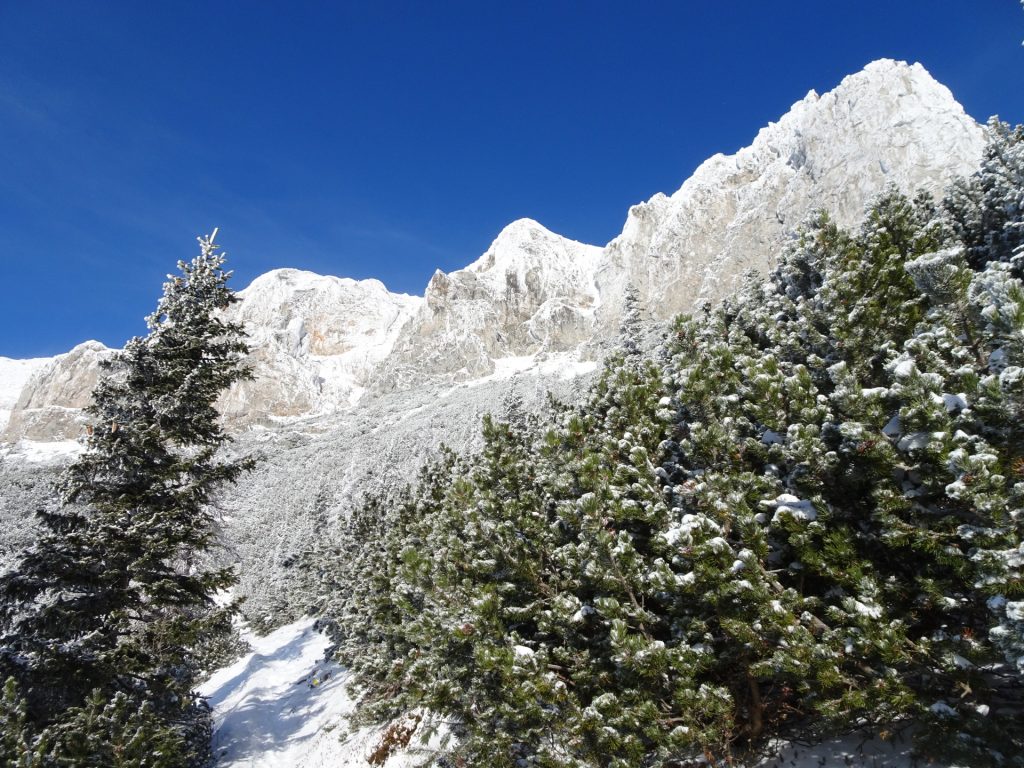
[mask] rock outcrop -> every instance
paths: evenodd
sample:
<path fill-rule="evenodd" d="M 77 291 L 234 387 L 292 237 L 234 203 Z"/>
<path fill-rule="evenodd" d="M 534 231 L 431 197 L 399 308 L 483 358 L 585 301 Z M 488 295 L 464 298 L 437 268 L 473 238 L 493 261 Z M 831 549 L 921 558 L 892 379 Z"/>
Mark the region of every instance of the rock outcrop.
<path fill-rule="evenodd" d="M 262 275 L 238 295 L 242 299 L 228 311 L 232 319 L 245 325 L 252 351 L 249 359 L 255 378 L 235 385 L 222 399 L 218 407 L 229 422 L 240 425 L 263 423 L 314 413 L 324 414 L 356 405 L 376 368 L 389 354 L 401 329 L 424 302 L 422 298 L 389 292 L 380 281 L 327 277 L 292 269 L 281 269 Z"/>
<path fill-rule="evenodd" d="M 593 319 L 600 298 L 593 280 L 602 249 L 563 238 L 530 219 L 520 219 L 507 226 L 477 261 L 453 273 L 435 272 L 426 289 L 424 303 L 402 331 L 392 353 L 374 376 L 374 387 L 381 392 L 404 389 L 426 378 L 452 381 L 474 379 L 495 373 L 495 360 L 570 351 L 590 340 L 594 331 Z"/>
<path fill-rule="evenodd" d="M 11 412 L 6 427 L 0 435 L 0 442 L 14 443 L 21 439 L 49 442 L 72 440 L 80 436 L 85 421 L 81 410 L 91 403 L 91 394 L 97 383 L 100 372 L 100 363 L 113 351 L 97 341 L 87 341 L 75 347 L 67 353 L 54 357 L 36 370 L 29 378 Z"/>

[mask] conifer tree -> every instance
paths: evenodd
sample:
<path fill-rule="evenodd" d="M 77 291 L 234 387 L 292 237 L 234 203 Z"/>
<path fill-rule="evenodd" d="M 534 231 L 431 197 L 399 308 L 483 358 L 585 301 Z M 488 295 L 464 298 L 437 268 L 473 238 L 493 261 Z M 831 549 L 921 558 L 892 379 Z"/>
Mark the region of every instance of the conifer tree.
<path fill-rule="evenodd" d="M 980 169 L 968 178 L 959 180 L 951 186 L 944 203 L 955 230 L 965 248 L 967 260 L 973 268 L 980 269 L 991 260 L 1011 263 L 1016 277 L 1024 278 L 1024 199 L 1021 192 L 1024 187 L 1024 126 L 1011 126 L 994 117 L 987 124 L 987 140 Z"/>
<path fill-rule="evenodd" d="M 53 737 L 55 754 L 74 748 L 64 759 L 84 764 L 95 735 L 80 731 L 109 716 L 126 729 L 145 726 L 153 743 L 188 743 L 188 748 L 166 756 L 161 765 L 188 765 L 189 757 L 202 754 L 209 731 L 204 707 L 192 692 L 199 672 L 198 645 L 224 625 L 223 610 L 212 605 L 213 593 L 234 583 L 231 569 L 209 569 L 200 559 L 215 537 L 213 498 L 220 487 L 237 479 L 252 463 L 246 459 L 221 460 L 216 454 L 227 441 L 214 404 L 225 388 L 248 374 L 240 361 L 246 350 L 241 327 L 224 319 L 223 312 L 235 299 L 213 235 L 200 239 L 201 253 L 189 263 L 179 262 L 180 275 L 169 276 L 156 311 L 147 318 L 148 336 L 133 339 L 107 363 L 87 412 L 91 420 L 85 451 L 65 472 L 60 484 L 62 506 L 57 511 L 41 513 L 40 538 L 0 580 L 0 672 L 17 680 L 32 732 Z"/>

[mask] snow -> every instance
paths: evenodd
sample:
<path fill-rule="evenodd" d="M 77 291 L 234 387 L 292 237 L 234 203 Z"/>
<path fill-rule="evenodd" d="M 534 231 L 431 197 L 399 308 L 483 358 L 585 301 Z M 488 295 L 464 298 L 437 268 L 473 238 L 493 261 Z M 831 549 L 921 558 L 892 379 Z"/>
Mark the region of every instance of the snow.
<path fill-rule="evenodd" d="M 802 500 L 792 494 L 784 493 L 773 499 L 759 501 L 759 505 L 765 508 L 775 510 L 772 521 L 777 522 L 784 516 L 788 516 L 796 520 L 810 522 L 817 519 L 817 511 L 811 502 L 807 500 Z"/>
<path fill-rule="evenodd" d="M 940 395 L 932 392 L 931 399 L 937 405 L 943 406 L 949 413 L 953 413 L 967 409 L 969 407 L 967 397 L 965 393 L 954 394 L 944 393 Z"/>
<path fill-rule="evenodd" d="M 948 433 L 940 431 L 934 432 L 929 432 L 921 431 L 908 434 L 902 437 L 897 444 L 898 449 L 906 452 L 920 450 L 926 447 L 933 442 L 939 442 L 948 436 Z"/>
<path fill-rule="evenodd" d="M 570 355 L 562 355 L 539 359 L 537 355 L 502 358 L 494 360 L 495 374 L 469 383 L 473 385 L 495 380 L 506 380 L 522 374 L 537 374 L 541 376 L 556 376 L 564 380 L 575 378 L 594 372 L 598 366 L 598 362 L 593 360 L 576 360 Z"/>
<path fill-rule="evenodd" d="M 957 711 L 942 701 L 937 701 L 929 707 L 930 712 L 946 717 L 957 717 Z"/>
<path fill-rule="evenodd" d="M 76 456 L 84 450 L 84 445 L 76 440 L 44 441 L 21 440 L 11 446 L 0 449 L 0 455 L 22 460 L 32 464 L 50 464 L 63 463 L 72 457 Z"/>
<path fill-rule="evenodd" d="M 1008 618 L 1014 621 L 1024 621 L 1024 601 L 1015 601 L 1005 603 L 1006 614 Z"/>
<path fill-rule="evenodd" d="M 198 689 L 213 708 L 215 725 L 213 747 L 218 768 L 364 768 L 380 736 L 380 729 L 363 728 L 349 734 L 347 723 L 356 705 L 345 689 L 349 676 L 337 663 L 323 660 L 330 641 L 313 628 L 314 620 L 308 618 L 280 628 L 264 637 L 245 634 L 253 652 L 215 673 Z M 409 747 L 391 757 L 384 765 L 388 768 L 410 768 L 423 760 L 423 749 L 415 735 Z"/>
<path fill-rule="evenodd" d="M 851 598 L 844 601 L 848 608 L 860 615 L 876 619 L 881 617 L 882 613 L 882 608 L 876 604 L 872 603 L 867 603 Z"/>
<path fill-rule="evenodd" d="M 898 378 L 908 378 L 914 374 L 917 370 L 915 362 L 911 359 L 904 359 L 897 363 L 893 370 L 894 375 Z"/>
<path fill-rule="evenodd" d="M 521 645 L 516 645 L 513 649 L 515 656 L 521 659 L 528 659 L 533 657 L 536 653 L 531 648 Z"/>
<path fill-rule="evenodd" d="M 199 690 L 213 708 L 215 720 L 214 750 L 219 766 L 282 768 L 286 766 L 332 766 L 340 764 L 331 759 L 341 751 L 337 735 L 325 730 L 326 726 L 337 726 L 354 705 L 344 690 L 345 675 L 337 665 L 322 663 L 329 640 L 313 629 L 313 620 L 308 619 L 281 628 L 265 637 L 249 636 L 252 653 L 213 675 Z"/>

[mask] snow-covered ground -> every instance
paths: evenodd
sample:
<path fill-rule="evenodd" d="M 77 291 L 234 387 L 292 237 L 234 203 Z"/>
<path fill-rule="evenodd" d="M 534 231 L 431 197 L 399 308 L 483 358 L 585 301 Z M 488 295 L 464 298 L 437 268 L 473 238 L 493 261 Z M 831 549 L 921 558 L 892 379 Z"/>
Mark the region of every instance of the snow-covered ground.
<path fill-rule="evenodd" d="M 852 766 L 859 768 L 910 768 L 927 765 L 931 768 L 959 768 L 940 762 L 915 761 L 910 757 L 911 745 L 909 737 L 897 736 L 886 739 L 874 738 L 858 734 L 832 739 L 813 746 L 801 746 L 783 745 L 776 754 L 757 762 L 752 768 L 826 768 Z"/>
<path fill-rule="evenodd" d="M 350 730 L 348 723 L 355 704 L 346 692 L 347 674 L 338 664 L 323 659 L 330 641 L 313 628 L 314 620 L 307 618 L 263 636 L 246 635 L 253 652 L 215 674 L 199 689 L 213 707 L 215 719 L 214 750 L 219 768 L 365 768 L 380 739 L 380 729 Z M 776 754 L 757 762 L 752 768 L 813 768 L 851 766 L 870 768 L 909 768 L 913 765 L 908 738 L 872 739 L 862 735 L 851 735 L 808 747 L 781 744 Z M 433 750 L 414 735 L 410 747 L 388 758 L 384 768 L 412 768 L 426 762 Z M 931 768 L 943 768 L 934 762 Z"/>
<path fill-rule="evenodd" d="M 7 446 L 0 444 L 0 457 L 7 457 L 19 459 L 34 464 L 62 464 L 81 453 L 84 449 L 84 444 L 76 440 L 44 441 L 21 440 L 14 444 Z"/>
<path fill-rule="evenodd" d="M 314 621 L 308 618 L 280 628 L 264 637 L 246 634 L 252 653 L 213 674 L 200 690 L 214 710 L 215 726 L 213 746 L 218 768 L 352 768 L 369 766 L 367 759 L 380 741 L 380 729 L 349 730 L 348 721 L 355 704 L 346 692 L 347 674 L 338 664 L 323 659 L 330 641 L 313 628 Z M 410 748 L 384 762 L 385 768 L 409 768 L 422 764 L 429 755 L 414 736 Z"/>

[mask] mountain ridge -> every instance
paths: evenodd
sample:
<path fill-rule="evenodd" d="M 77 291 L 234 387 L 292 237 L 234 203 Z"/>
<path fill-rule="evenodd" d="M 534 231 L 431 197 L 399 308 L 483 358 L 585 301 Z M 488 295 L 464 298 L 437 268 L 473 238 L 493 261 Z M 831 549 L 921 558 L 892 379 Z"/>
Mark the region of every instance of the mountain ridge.
<path fill-rule="evenodd" d="M 288 269 L 263 274 L 242 291 L 231 316 L 245 323 L 253 342 L 252 363 L 257 379 L 237 386 L 221 403 L 226 420 L 238 429 L 348 411 L 364 400 L 430 383 L 448 386 L 492 376 L 506 359 L 572 364 L 599 359 L 616 336 L 628 287 L 634 287 L 650 317 L 660 321 L 731 292 L 749 269 L 767 270 L 794 231 L 814 210 L 825 207 L 840 225 L 853 225 L 871 199 L 891 185 L 909 193 L 921 188 L 937 194 L 954 176 L 968 172 L 980 157 L 984 131 L 921 65 L 885 59 L 870 63 L 821 96 L 812 90 L 777 120 L 760 129 L 751 144 L 730 155 L 712 155 L 671 195 L 659 193 L 629 209 L 620 235 L 602 247 L 569 240 L 526 218 L 507 224 L 484 253 L 465 267 L 446 274 L 436 270 L 420 298 L 391 292 L 377 279 L 360 281 Z M 24 384 L 0 441 L 64 439 L 74 432 L 83 387 L 70 384 L 69 378 L 91 378 L 87 360 L 68 352 L 36 371 Z M 106 353 L 92 346 L 93 365 Z"/>

